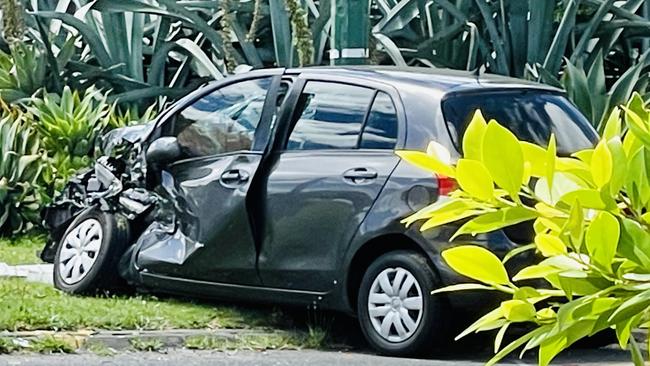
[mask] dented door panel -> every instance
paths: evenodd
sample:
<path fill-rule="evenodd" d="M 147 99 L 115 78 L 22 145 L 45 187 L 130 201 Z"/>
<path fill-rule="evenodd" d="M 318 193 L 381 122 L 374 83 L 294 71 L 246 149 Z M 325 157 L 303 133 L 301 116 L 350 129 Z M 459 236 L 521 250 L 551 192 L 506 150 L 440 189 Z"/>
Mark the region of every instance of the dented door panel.
<path fill-rule="evenodd" d="M 236 154 L 177 163 L 162 172 L 162 196 L 171 202 L 169 214 L 173 216 L 166 219 L 167 224 L 156 219 L 140 237 L 137 244 L 137 267 L 153 273 L 212 282 L 225 282 L 239 284 L 258 284 L 259 280 L 255 270 L 256 250 L 246 208 L 246 196 L 252 177 L 261 159 L 261 153 L 238 153 Z M 242 179 L 225 176 L 232 171 L 239 171 Z"/>

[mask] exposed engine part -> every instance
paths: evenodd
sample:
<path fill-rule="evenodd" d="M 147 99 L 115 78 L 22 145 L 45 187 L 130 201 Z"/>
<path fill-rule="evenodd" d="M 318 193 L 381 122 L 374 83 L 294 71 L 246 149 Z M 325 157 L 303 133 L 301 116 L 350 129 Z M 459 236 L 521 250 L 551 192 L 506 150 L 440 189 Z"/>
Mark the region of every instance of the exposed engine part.
<path fill-rule="evenodd" d="M 106 155 L 97 159 L 93 168 L 82 171 L 68 182 L 67 186 L 60 196 L 56 197 L 53 203 L 43 211 L 42 216 L 45 227 L 49 229 L 50 235 L 49 241 L 41 254 L 43 260 L 49 262 L 53 260 L 56 250 L 56 244 L 72 220 L 87 207 L 97 207 L 106 212 L 119 212 L 130 220 L 134 220 L 150 211 L 159 200 L 159 196 L 154 192 L 146 189 L 146 164 L 141 143 L 137 142 L 131 142 L 123 138 L 119 138 L 119 143 L 108 144 L 109 148 L 105 147 Z"/>

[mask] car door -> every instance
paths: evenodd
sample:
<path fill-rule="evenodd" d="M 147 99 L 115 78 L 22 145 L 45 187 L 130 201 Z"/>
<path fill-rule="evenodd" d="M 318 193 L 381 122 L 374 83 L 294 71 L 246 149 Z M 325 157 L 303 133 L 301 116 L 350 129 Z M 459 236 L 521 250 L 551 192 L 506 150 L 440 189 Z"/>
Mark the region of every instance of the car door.
<path fill-rule="evenodd" d="M 270 134 L 270 127 L 275 116 L 277 89 L 280 84 L 281 71 L 277 71 L 275 76 L 267 75 L 237 81 L 212 90 L 171 115 L 161 126 L 160 135 L 176 137 L 182 154 L 181 158 L 160 168 L 160 192 L 164 199 L 160 206 L 168 208 L 140 238 L 143 243 L 137 259 L 138 266 L 149 273 L 210 282 L 255 285 L 260 283 L 256 270 L 257 251 L 253 236 L 247 205 L 248 190 L 255 176 Z"/>
<path fill-rule="evenodd" d="M 259 270 L 264 286 L 298 290 L 325 292 L 330 290 L 340 278 L 339 267 L 346 248 L 399 160 L 393 150 L 398 142 L 398 126 L 400 119 L 396 99 L 398 95 L 393 89 L 380 90 L 381 85 L 371 86 L 332 81 L 303 79 L 304 87 L 293 93 L 294 110 L 289 119 L 281 122 L 287 130 L 285 140 L 274 154 L 275 158 L 266 182 L 264 240 L 260 253 Z"/>

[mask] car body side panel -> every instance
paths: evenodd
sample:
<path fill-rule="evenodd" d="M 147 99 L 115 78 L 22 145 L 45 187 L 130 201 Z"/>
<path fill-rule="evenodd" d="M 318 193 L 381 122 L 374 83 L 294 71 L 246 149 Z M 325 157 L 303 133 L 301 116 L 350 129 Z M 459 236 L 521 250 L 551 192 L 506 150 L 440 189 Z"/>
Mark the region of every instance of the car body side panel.
<path fill-rule="evenodd" d="M 469 244 L 487 247 L 501 257 L 518 246 L 501 231 L 479 235 L 472 237 L 468 235 L 462 236 L 450 243 L 450 239 L 461 224 L 449 224 L 420 232 L 421 221 L 407 228 L 401 220 L 438 199 L 437 180 L 428 173 L 409 164 L 405 161 L 401 161 L 385 185 L 380 195 L 362 224 L 346 252 L 341 269 L 342 283 L 347 284 L 353 271 L 360 269 L 350 267 L 354 257 L 365 245 L 373 245 L 373 239 L 388 235 L 398 235 L 416 245 L 427 256 L 438 275 L 442 286 L 472 281 L 461 276 L 446 265 L 440 254 L 444 250 L 460 244 Z M 464 314 L 472 319 L 487 308 L 475 304 L 490 303 L 496 298 L 485 292 L 468 292 L 457 294 L 443 294 L 447 302 L 456 312 Z M 333 303 L 337 310 L 351 312 L 355 311 L 351 305 L 356 301 L 348 297 L 347 286 L 339 287 L 338 295 L 343 299 L 339 304 Z M 525 263 L 531 260 L 530 256 L 519 257 L 519 263 Z M 513 272 L 521 266 L 514 262 L 509 269 Z"/>
<path fill-rule="evenodd" d="M 137 244 L 137 266 L 149 272 L 198 280 L 242 284 L 260 284 L 255 268 L 256 250 L 248 218 L 245 199 L 250 181 L 234 185 L 225 184 L 220 178 L 223 171 L 238 170 L 253 175 L 261 159 L 261 153 L 237 153 L 217 157 L 196 159 L 171 166 L 168 171 L 162 171 L 163 180 L 162 185 L 173 208 L 169 213 L 172 221 L 164 224 L 165 217 L 156 220 L 141 236 Z"/>
<path fill-rule="evenodd" d="M 264 151 L 269 141 L 269 130 L 276 113 L 277 92 L 280 85 L 282 69 L 254 72 L 206 87 L 202 92 L 193 93 L 191 98 L 184 98 L 184 104 L 174 106 L 157 125 L 157 130 L 150 134 L 152 139 L 158 137 L 168 121 L 173 120 L 175 114 L 195 101 L 221 87 L 234 83 L 262 77 L 273 77 L 263 105 L 260 120 L 255 132 L 253 145 L 259 151 L 240 151 L 179 161 L 154 171 L 160 175 L 158 188 L 163 203 L 159 205 L 158 215 L 140 237 L 126 257 L 131 258 L 131 265 L 122 271 L 137 281 L 139 277 L 133 272 L 142 271 L 167 276 L 207 282 L 220 282 L 247 285 L 260 285 L 260 280 L 256 268 L 258 249 L 254 235 L 247 197 L 249 188 L 256 182 L 258 169 L 264 156 Z"/>
<path fill-rule="evenodd" d="M 259 271 L 265 286 L 298 290 L 327 291 L 335 285 L 334 280 L 338 278 L 339 263 L 342 251 L 354 235 L 399 159 L 392 151 L 338 150 L 284 151 L 269 175 L 266 194 L 266 220 L 264 234 L 265 240 L 260 254 Z M 355 183 L 343 177 L 346 172 L 361 167 L 376 172 L 376 178 Z"/>

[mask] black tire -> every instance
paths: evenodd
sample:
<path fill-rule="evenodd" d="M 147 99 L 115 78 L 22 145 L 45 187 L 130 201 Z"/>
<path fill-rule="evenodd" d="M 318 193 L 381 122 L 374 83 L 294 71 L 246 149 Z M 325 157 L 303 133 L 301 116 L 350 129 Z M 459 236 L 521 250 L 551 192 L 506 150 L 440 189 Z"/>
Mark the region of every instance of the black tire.
<path fill-rule="evenodd" d="M 120 258 L 129 243 L 129 226 L 126 218 L 118 214 L 110 214 L 95 208 L 89 208 L 73 220 L 59 242 L 54 261 L 54 274 L 53 278 L 55 287 L 70 294 L 92 294 L 102 292 L 109 292 L 123 288 L 127 283 L 119 276 L 117 266 Z M 71 283 L 70 279 L 65 280 L 66 274 L 62 274 L 61 261 L 61 253 L 65 243 L 65 238 L 78 226 L 90 219 L 96 220 L 102 228 L 101 245 L 96 255 L 94 262 L 79 281 Z"/>
<path fill-rule="evenodd" d="M 370 345 L 381 354 L 392 356 L 415 356 L 430 355 L 443 350 L 449 339 L 448 323 L 444 316 L 447 307 L 443 299 L 429 294 L 435 289 L 439 287 L 439 281 L 437 275 L 428 261 L 423 255 L 412 251 L 401 250 L 387 253 L 379 257 L 370 265 L 362 279 L 358 295 L 357 312 L 362 331 Z M 396 268 L 401 268 L 409 272 L 415 279 L 420 288 L 422 300 L 422 311 L 420 321 L 410 336 L 404 340 L 390 341 L 377 331 L 371 319 L 368 301 L 373 284 L 378 276 L 386 270 L 390 271 Z M 397 328 L 393 325 L 389 332 L 393 330 L 397 332 Z M 392 311 L 398 314 L 402 309 Z M 393 281 L 397 275 L 396 272 Z"/>

